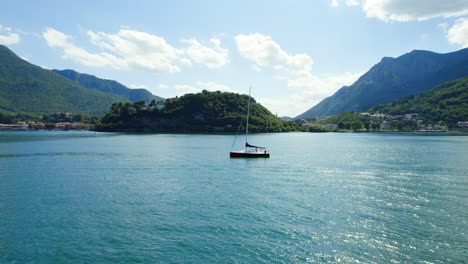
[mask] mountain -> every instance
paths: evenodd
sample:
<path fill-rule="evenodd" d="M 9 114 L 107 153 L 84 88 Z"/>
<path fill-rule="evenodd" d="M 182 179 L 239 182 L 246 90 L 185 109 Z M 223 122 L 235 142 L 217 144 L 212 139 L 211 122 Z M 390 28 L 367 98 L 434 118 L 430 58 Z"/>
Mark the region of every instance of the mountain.
<path fill-rule="evenodd" d="M 427 92 L 419 94 L 420 95 L 406 97 L 395 101 L 389 104 L 383 104 L 375 106 L 368 111 L 395 115 L 399 115 L 411 113 L 417 113 L 424 117 L 425 120 L 429 122 L 435 123 L 442 121 L 446 122 L 448 125 L 453 126 L 459 121 L 468 121 L 468 77 L 451 81 L 442 84 L 434 88 Z"/>
<path fill-rule="evenodd" d="M 163 98 L 154 95 L 145 89 L 131 89 L 123 85 L 116 81 L 103 79 L 97 77 L 92 75 L 79 73 L 73 70 L 68 69 L 64 70 L 56 70 L 52 70 L 52 71 L 80 84 L 82 86 L 86 88 L 96 90 L 104 93 L 118 95 L 122 96 L 126 98 L 131 102 L 144 101 L 150 101 L 154 100 L 156 101 L 163 100 Z"/>
<path fill-rule="evenodd" d="M 350 86 L 344 86 L 331 96 L 325 99 L 318 104 L 296 118 L 309 118 L 319 116 L 335 115 L 347 111 L 362 111 L 378 104 L 389 103 L 397 99 L 407 96 L 420 94 L 444 82 L 468 76 L 468 48 L 454 52 L 445 54 L 440 54 L 428 51 L 416 50 L 396 58 L 385 57 L 377 64 Z"/>
<path fill-rule="evenodd" d="M 32 64 L 20 58 L 7 47 L 0 45 L 0 111 L 6 113 L 44 114 L 58 112 L 65 112 L 80 113 L 94 115 L 100 115 L 105 114 L 113 103 L 118 102 L 128 102 L 129 100 L 122 96 L 103 93 L 99 91 L 88 89 L 83 87 L 79 84 L 51 71 Z"/>
<path fill-rule="evenodd" d="M 167 99 L 164 103 L 159 103 L 165 107 L 159 110 L 155 104 L 146 105 L 141 102 L 122 104 L 114 104 L 109 112 L 102 119 L 100 124 L 96 125 L 96 129 L 100 131 L 147 132 L 236 132 L 241 121 L 245 125 L 245 115 L 247 111 L 247 104 L 248 96 L 233 93 L 219 92 L 209 92 L 205 90 L 200 93 L 194 94 L 189 94 L 179 97 Z M 302 129 L 297 124 L 291 121 L 284 121 L 274 115 L 251 97 L 249 127 L 249 131 L 256 132 L 274 132 L 297 131 Z"/>

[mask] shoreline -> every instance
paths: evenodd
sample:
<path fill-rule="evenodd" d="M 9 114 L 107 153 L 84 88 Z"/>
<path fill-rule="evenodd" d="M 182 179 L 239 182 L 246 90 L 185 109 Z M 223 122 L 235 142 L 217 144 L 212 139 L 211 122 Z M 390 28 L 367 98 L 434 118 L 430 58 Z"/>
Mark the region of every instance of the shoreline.
<path fill-rule="evenodd" d="M 153 131 L 101 131 L 81 129 L 73 129 L 63 130 L 57 129 L 51 130 L 17 129 L 0 129 L 0 133 L 3 132 L 68 132 L 82 132 L 109 133 L 139 134 L 195 134 L 218 135 L 236 135 L 236 133 L 224 132 L 193 132 L 185 131 L 187 132 L 179 131 L 175 132 L 165 131 L 151 132 Z M 250 134 L 260 134 L 293 133 L 313 133 L 311 134 L 320 133 L 318 134 L 327 133 L 385 133 L 389 134 L 393 133 L 398 134 L 398 133 L 415 134 L 451 134 L 468 133 L 468 130 L 459 130 L 437 131 L 422 131 L 411 131 L 328 131 L 320 132 L 298 131 L 276 132 L 253 132 Z"/>

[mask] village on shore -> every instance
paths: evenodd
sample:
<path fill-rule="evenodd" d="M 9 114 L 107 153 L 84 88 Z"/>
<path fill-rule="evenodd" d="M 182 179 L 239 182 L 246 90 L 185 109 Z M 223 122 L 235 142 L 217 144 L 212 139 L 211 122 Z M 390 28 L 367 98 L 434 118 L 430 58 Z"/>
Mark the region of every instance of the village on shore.
<path fill-rule="evenodd" d="M 343 132 L 347 131 L 364 132 L 375 132 L 379 131 L 392 132 L 437 132 L 460 131 L 464 132 L 468 131 L 468 121 L 461 121 L 457 122 L 455 127 L 450 128 L 440 122 L 435 124 L 428 124 L 420 114 L 416 113 L 410 113 L 402 115 L 391 115 L 379 113 L 359 112 L 361 113 L 349 113 L 347 114 L 365 118 L 365 122 L 347 119 L 335 120 L 332 119 L 338 116 L 327 116 L 308 119 L 295 120 L 305 131 L 312 132 Z M 19 121 L 13 124 L 4 124 L 0 123 L 0 131 L 37 131 L 46 130 L 61 131 L 78 130 L 93 131 L 95 128 L 95 122 L 89 122 L 85 121 L 79 122 L 72 121 L 74 114 L 70 113 L 56 113 L 51 116 L 60 116 L 65 117 L 66 122 L 46 122 L 35 120 Z M 162 109 L 163 107 L 159 106 L 154 108 Z M 145 103 L 143 107 L 148 108 Z M 135 110 L 131 108 L 129 111 Z"/>
<path fill-rule="evenodd" d="M 344 118 L 336 118 L 341 115 L 319 117 L 299 120 L 301 126 L 310 132 L 329 132 L 352 131 L 357 131 L 361 132 L 368 131 L 375 131 L 398 132 L 404 131 L 407 132 L 437 132 L 460 131 L 468 131 L 468 121 L 458 121 L 454 127 L 450 127 L 442 122 L 438 122 L 434 124 L 428 123 L 423 116 L 417 113 L 410 113 L 402 115 L 393 115 L 378 113 L 361 112 L 359 113 L 346 113 L 344 114 L 349 115 Z"/>

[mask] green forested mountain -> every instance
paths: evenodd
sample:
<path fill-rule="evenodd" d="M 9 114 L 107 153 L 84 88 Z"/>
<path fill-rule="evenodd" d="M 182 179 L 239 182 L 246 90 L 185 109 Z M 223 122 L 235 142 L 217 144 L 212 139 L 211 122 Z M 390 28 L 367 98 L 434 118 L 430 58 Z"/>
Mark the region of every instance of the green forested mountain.
<path fill-rule="evenodd" d="M 131 89 L 114 80 L 110 80 L 102 79 L 92 75 L 79 73 L 73 70 L 68 69 L 66 70 L 51 70 L 56 73 L 61 75 L 73 81 L 77 82 L 82 86 L 89 89 L 97 90 L 104 93 L 113 94 L 122 96 L 126 98 L 132 102 L 142 101 L 163 100 L 163 98 L 154 95 L 145 89 Z"/>
<path fill-rule="evenodd" d="M 6 113 L 46 114 L 56 112 L 69 112 L 96 115 L 101 115 L 105 113 L 114 102 L 128 102 L 129 100 L 122 96 L 103 93 L 98 91 L 85 88 L 79 84 L 51 71 L 34 65 L 20 58 L 5 46 L 0 45 L 0 111 Z"/>
<path fill-rule="evenodd" d="M 242 119 L 245 127 L 245 117 L 247 110 L 247 104 L 248 96 L 233 93 L 204 91 L 196 94 L 189 94 L 179 97 L 167 99 L 164 104 L 164 108 L 159 110 L 153 105 L 145 106 L 143 102 L 120 104 L 114 104 L 109 112 L 105 115 L 100 124 L 95 127 L 101 131 L 129 131 L 138 132 L 142 131 L 163 132 L 236 132 Z M 301 129 L 298 125 L 291 121 L 284 121 L 274 115 L 264 107 L 258 103 L 252 98 L 250 107 L 249 131 L 256 132 L 291 131 Z"/>
<path fill-rule="evenodd" d="M 427 92 L 421 94 L 417 96 L 411 96 L 400 99 L 388 104 L 377 105 L 369 110 L 373 112 L 379 112 L 394 115 L 400 115 L 410 113 L 417 113 L 423 116 L 426 121 L 436 123 L 440 121 L 443 121 L 452 126 L 459 121 L 468 121 L 468 77 L 447 82 L 440 85 Z"/>
<path fill-rule="evenodd" d="M 468 48 L 455 52 L 442 54 L 426 51 L 416 50 L 396 58 L 384 58 L 356 81 L 353 85 L 344 87 L 339 90 L 333 95 L 325 99 L 318 104 L 296 118 L 308 118 L 318 116 L 322 116 L 335 115 L 347 111 L 362 111 L 378 104 L 389 103 L 395 100 L 406 96 L 419 94 L 426 91 L 444 82 L 468 76 Z"/>

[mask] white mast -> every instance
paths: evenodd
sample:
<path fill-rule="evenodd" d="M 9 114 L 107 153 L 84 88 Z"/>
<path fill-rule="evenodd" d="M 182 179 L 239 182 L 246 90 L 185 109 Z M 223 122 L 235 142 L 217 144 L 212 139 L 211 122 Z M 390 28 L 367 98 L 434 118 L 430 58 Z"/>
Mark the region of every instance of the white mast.
<path fill-rule="evenodd" d="M 250 104 L 250 97 L 251 91 L 251 87 L 249 87 L 249 91 L 248 106 L 247 116 L 246 127 L 246 143 L 248 143 L 247 140 L 248 129 L 249 121 Z"/>

